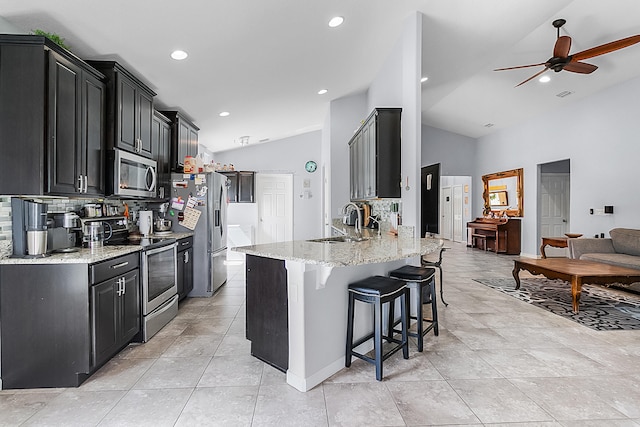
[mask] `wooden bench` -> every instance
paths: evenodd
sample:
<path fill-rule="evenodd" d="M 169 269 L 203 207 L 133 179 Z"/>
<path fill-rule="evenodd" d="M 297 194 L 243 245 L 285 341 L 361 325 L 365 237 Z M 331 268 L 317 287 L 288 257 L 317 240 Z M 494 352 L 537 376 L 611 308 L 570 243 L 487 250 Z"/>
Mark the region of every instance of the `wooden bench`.
<path fill-rule="evenodd" d="M 486 251 L 488 250 L 487 240 L 492 240 L 494 241 L 494 245 L 493 245 L 495 248 L 495 242 L 496 237 L 495 235 L 485 234 L 474 234 L 476 233 L 472 234 L 472 247 L 476 247 L 477 248 L 479 247 L 477 243 L 479 239 L 482 244 L 482 249 Z"/>

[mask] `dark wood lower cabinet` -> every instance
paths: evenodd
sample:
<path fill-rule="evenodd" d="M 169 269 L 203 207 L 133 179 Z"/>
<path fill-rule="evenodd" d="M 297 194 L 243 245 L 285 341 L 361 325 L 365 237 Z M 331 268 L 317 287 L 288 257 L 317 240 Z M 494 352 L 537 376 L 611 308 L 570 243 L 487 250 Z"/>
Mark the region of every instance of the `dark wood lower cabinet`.
<path fill-rule="evenodd" d="M 90 357 L 88 264 L 60 264 L 56 265 L 0 265 L 0 301 L 1 375 L 3 389 L 51 387 L 76 387 L 88 377 L 91 370 Z"/>
<path fill-rule="evenodd" d="M 251 354 L 285 373 L 288 368 L 289 355 L 288 334 L 288 309 L 287 274 L 284 261 L 251 255 L 246 255 L 246 338 L 251 341 Z"/>
<path fill-rule="evenodd" d="M 0 373 L 3 389 L 43 388 L 48 387 L 77 387 L 115 354 L 133 340 L 140 330 L 141 311 L 139 281 L 138 252 L 93 264 L 12 264 L 0 265 Z"/>
<path fill-rule="evenodd" d="M 188 237 L 178 240 L 177 263 L 177 289 L 180 300 L 184 299 L 193 289 L 194 285 L 193 258 L 193 237 Z"/>

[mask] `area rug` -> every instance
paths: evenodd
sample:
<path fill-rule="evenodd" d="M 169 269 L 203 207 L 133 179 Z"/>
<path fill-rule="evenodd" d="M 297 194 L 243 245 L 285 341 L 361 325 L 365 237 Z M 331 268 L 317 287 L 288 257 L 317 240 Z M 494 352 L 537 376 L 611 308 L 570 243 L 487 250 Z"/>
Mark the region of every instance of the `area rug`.
<path fill-rule="evenodd" d="M 581 324 L 595 330 L 631 330 L 640 329 L 640 295 L 615 292 L 603 287 L 595 285 L 583 285 L 580 300 L 579 314 L 575 314 L 572 308 L 571 285 L 565 281 L 542 278 L 521 278 L 521 288 L 515 291 L 515 282 L 513 278 L 498 278 L 494 279 L 473 279 L 477 282 L 495 289 L 521 300 Z"/>

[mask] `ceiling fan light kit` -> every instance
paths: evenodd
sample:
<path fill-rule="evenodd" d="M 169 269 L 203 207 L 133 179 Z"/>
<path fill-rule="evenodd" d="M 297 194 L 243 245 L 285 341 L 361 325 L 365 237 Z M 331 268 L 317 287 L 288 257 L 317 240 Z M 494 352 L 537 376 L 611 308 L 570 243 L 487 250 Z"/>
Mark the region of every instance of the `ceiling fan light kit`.
<path fill-rule="evenodd" d="M 557 37 L 553 51 L 553 56 L 545 62 L 533 64 L 503 68 L 496 69 L 493 71 L 501 71 L 541 66 L 545 68 L 518 84 L 517 87 L 522 85 L 550 70 L 557 72 L 564 70 L 575 73 L 584 74 L 590 74 L 595 71 L 598 67 L 581 61 L 615 51 L 632 45 L 640 42 L 640 35 L 632 36 L 598 46 L 570 55 L 569 54 L 571 46 L 571 37 L 567 36 L 560 36 L 560 28 L 566 23 L 566 19 L 557 19 L 552 22 L 553 27 L 557 28 Z"/>

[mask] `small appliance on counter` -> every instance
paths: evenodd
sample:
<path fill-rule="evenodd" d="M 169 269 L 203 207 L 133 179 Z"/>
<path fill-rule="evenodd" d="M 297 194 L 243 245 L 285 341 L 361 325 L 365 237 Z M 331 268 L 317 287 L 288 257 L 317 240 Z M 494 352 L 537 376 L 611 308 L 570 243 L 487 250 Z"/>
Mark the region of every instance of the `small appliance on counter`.
<path fill-rule="evenodd" d="M 13 197 L 11 200 L 12 210 L 12 229 L 14 230 L 13 243 L 13 257 L 41 257 L 46 256 L 47 250 L 47 204 Z"/>
<path fill-rule="evenodd" d="M 139 211 L 138 218 L 138 224 L 140 232 L 143 237 L 148 237 L 152 233 L 153 229 L 153 211 Z"/>
<path fill-rule="evenodd" d="M 52 252 L 72 252 L 79 251 L 77 247 L 80 243 L 79 234 L 81 230 L 79 226 L 79 216 L 73 212 L 68 212 L 64 213 L 59 213 L 49 214 L 49 222 L 47 240 L 48 250 Z"/>

